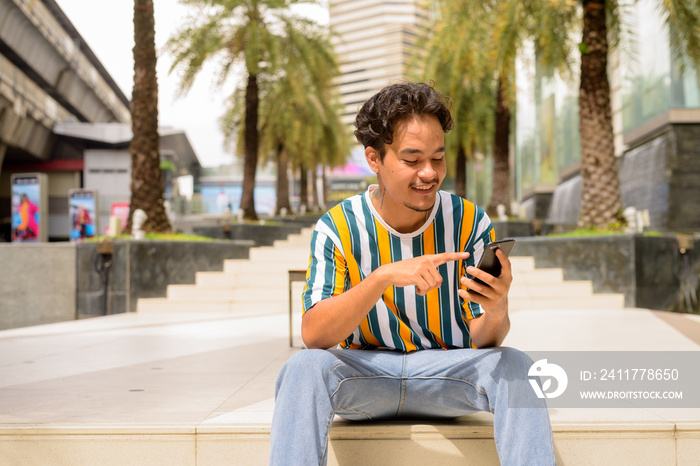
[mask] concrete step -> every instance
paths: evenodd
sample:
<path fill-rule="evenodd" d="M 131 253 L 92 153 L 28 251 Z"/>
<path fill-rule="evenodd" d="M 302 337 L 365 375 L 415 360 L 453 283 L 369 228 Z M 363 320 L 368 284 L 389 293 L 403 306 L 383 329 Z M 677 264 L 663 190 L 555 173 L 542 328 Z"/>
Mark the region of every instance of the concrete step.
<path fill-rule="evenodd" d="M 260 288 L 264 284 L 273 289 L 286 289 L 288 285 L 288 273 L 284 271 L 275 271 L 255 273 L 250 271 L 246 273 L 242 272 L 229 273 L 217 272 L 199 272 L 196 276 L 196 287 L 209 290 L 217 288 L 224 289 Z M 546 295 L 551 296 L 586 296 L 592 294 L 592 286 L 590 282 L 564 282 L 560 280 L 552 280 L 550 275 L 540 276 L 536 274 L 531 274 L 519 278 L 513 283 L 510 294 L 512 296 Z"/>
<path fill-rule="evenodd" d="M 288 270 L 305 270 L 309 262 L 309 241 L 312 231 L 309 227 L 297 235 L 292 235 L 286 240 L 276 241 L 274 247 L 262 247 L 250 249 L 250 259 L 225 260 L 223 272 L 197 272 L 196 285 L 172 285 L 168 287 L 167 299 L 159 301 L 145 301 L 137 307 L 146 312 L 165 309 L 169 306 L 174 310 L 189 310 L 193 308 L 216 311 L 232 312 L 239 308 L 266 303 L 276 308 L 288 307 Z M 576 309 L 592 306 L 622 308 L 625 302 L 622 296 L 608 296 L 592 295 L 592 285 L 588 282 L 563 282 L 563 272 L 559 269 L 536 269 L 534 258 L 530 257 L 515 256 L 510 258 L 516 280 L 511 291 L 511 309 Z"/>
<path fill-rule="evenodd" d="M 228 287 L 247 286 L 261 283 L 284 284 L 288 283 L 288 269 L 276 266 L 271 267 L 267 264 L 257 265 L 248 261 L 227 261 L 225 272 L 197 272 L 196 277 L 196 285 L 206 287 Z M 514 285 L 524 284 L 530 286 L 539 284 L 550 285 L 564 281 L 561 269 L 534 269 L 536 270 L 521 272 L 515 270 L 516 278 Z M 306 265 L 293 268 L 295 270 L 306 270 Z M 300 265 L 298 264 L 286 264 L 290 265 Z"/>
<path fill-rule="evenodd" d="M 276 248 L 277 246 L 286 247 L 303 247 L 308 249 L 313 229 L 305 229 L 299 234 L 293 234 L 289 236 L 286 240 L 276 240 L 273 244 Z"/>
<path fill-rule="evenodd" d="M 207 301 L 230 301 L 253 302 L 265 302 L 288 303 L 288 290 L 287 286 L 275 288 L 264 287 L 226 288 L 204 288 L 193 285 L 169 285 L 167 291 L 167 298 L 172 301 L 179 300 L 185 300 L 194 301 L 198 300 Z"/>
<path fill-rule="evenodd" d="M 310 244 L 310 236 L 308 237 L 289 238 L 286 240 L 276 240 L 273 244 L 274 247 L 301 248 L 305 248 L 308 249 Z"/>
<path fill-rule="evenodd" d="M 257 302 L 237 300 L 171 300 L 167 298 L 147 298 L 138 300 L 137 308 L 137 312 L 142 313 L 175 312 L 190 313 L 194 312 L 199 313 L 250 313 L 258 315 L 268 313 L 288 313 L 288 306 L 287 302 Z"/>
<path fill-rule="evenodd" d="M 531 293 L 519 288 L 512 289 L 509 296 L 511 309 L 571 309 L 594 308 L 624 308 L 624 296 L 620 294 L 592 294 L 589 283 L 572 284 L 564 283 L 549 289 L 549 293 Z M 167 298 L 168 302 L 186 301 L 191 303 L 216 301 L 236 303 L 274 303 L 278 305 L 288 305 L 288 289 L 286 283 L 282 286 L 273 287 L 213 288 L 206 288 L 193 285 L 172 285 L 168 287 Z M 294 292 L 293 299 L 299 294 Z"/>
<path fill-rule="evenodd" d="M 549 298 L 556 297 L 585 298 L 593 295 L 593 290 L 592 283 L 587 281 L 546 282 L 539 281 L 535 282 L 524 282 L 519 280 L 513 282 L 509 294 L 509 298 L 531 297 L 535 298 L 538 297 Z"/>
<path fill-rule="evenodd" d="M 534 269 L 532 270 L 514 270 L 514 284 L 519 283 L 531 284 L 544 283 L 558 283 L 564 281 L 562 269 Z"/>
<path fill-rule="evenodd" d="M 257 309 L 261 307 L 282 312 L 288 312 L 288 291 L 284 289 L 279 289 L 263 298 L 265 290 L 209 290 L 213 293 L 200 293 L 201 290 L 186 290 L 178 289 L 171 292 L 169 288 L 169 298 L 161 298 L 139 299 L 137 307 L 138 312 L 149 312 L 170 310 L 174 311 L 207 312 L 233 312 L 242 306 L 246 309 L 253 305 Z M 619 309 L 624 308 L 624 296 L 613 294 L 600 294 L 582 297 L 540 297 L 536 298 L 514 296 L 509 299 L 509 306 L 512 311 L 529 309 L 546 310 L 557 309 L 568 310 L 596 308 Z M 293 295 L 293 300 L 299 297 L 298 289 Z"/>
<path fill-rule="evenodd" d="M 514 297 L 509 300 L 509 308 L 512 310 L 521 310 L 525 309 L 534 310 L 545 310 L 560 309 L 565 310 L 605 308 L 610 309 L 620 309 L 624 308 L 624 295 L 618 294 L 597 294 L 584 297 L 559 297 L 555 296 L 551 297 L 542 296 L 538 297 Z"/>
<path fill-rule="evenodd" d="M 270 424 L 265 421 L 268 413 L 255 408 L 258 403 L 198 424 L 130 424 L 0 425 L 0 460 L 7 464 L 20 464 L 27 466 L 53 464 L 121 466 L 127 465 L 172 466 L 188 465 L 213 466 L 224 464 L 238 466 L 261 466 L 268 465 Z M 468 465 L 489 466 L 499 464 L 490 415 L 479 413 L 452 421 L 439 422 L 389 422 L 357 423 L 335 420 L 331 428 L 328 449 L 328 466 L 355 464 L 421 466 L 427 464 L 446 466 Z M 557 463 L 569 466 L 600 465 L 696 465 L 700 444 L 696 422 L 649 420 L 647 415 L 637 421 L 615 420 L 606 415 L 604 420 L 552 419 L 552 429 Z M 245 410 L 255 420 L 241 421 L 238 413 Z"/>
<path fill-rule="evenodd" d="M 295 248 L 285 247 L 265 247 L 253 248 L 250 250 L 249 259 L 252 262 L 271 262 L 275 263 L 279 261 L 300 262 L 308 264 L 310 251 L 308 245 L 307 246 Z"/>
<path fill-rule="evenodd" d="M 261 271 L 251 267 L 251 270 L 232 272 L 198 272 L 196 275 L 196 285 L 204 288 L 235 288 L 259 285 L 262 283 L 266 283 L 273 287 L 283 286 L 287 286 L 288 282 L 288 272 L 285 270 L 269 270 Z M 539 271 L 525 275 L 518 276 L 514 282 L 512 290 L 518 287 L 542 287 L 544 292 L 548 288 L 555 288 L 564 283 L 561 277 L 561 270 L 553 270 L 549 273 L 540 274 Z"/>
<path fill-rule="evenodd" d="M 255 248 L 250 251 L 251 259 L 231 259 L 224 261 L 224 272 L 229 273 L 243 272 L 248 273 L 252 273 L 287 270 L 306 269 L 309 263 L 308 250 L 303 254 L 299 253 L 293 254 L 278 254 L 271 248 L 264 250 L 260 248 Z M 511 261 L 514 274 L 525 274 L 533 272 L 540 272 L 534 268 L 534 259 L 518 257 L 517 260 Z M 544 269 L 549 274 L 557 274 L 557 272 L 551 272 L 550 269 Z"/>
<path fill-rule="evenodd" d="M 262 282 L 274 287 L 282 286 L 286 287 L 288 283 L 288 275 L 287 271 L 273 270 L 258 274 L 247 272 L 234 272 L 230 273 L 220 272 L 198 272 L 196 275 L 196 285 L 200 287 L 209 288 L 230 288 L 245 287 L 257 285 L 258 287 Z"/>
<path fill-rule="evenodd" d="M 236 259 L 232 260 L 226 260 L 224 263 L 224 272 L 229 273 L 265 274 L 273 272 L 285 273 L 289 270 L 306 270 L 309 264 L 307 256 L 306 261 L 289 261 L 282 259 L 275 261 L 252 261 Z"/>
<path fill-rule="evenodd" d="M 282 245 L 271 247 L 265 247 L 251 248 L 249 258 L 250 262 L 302 262 L 308 264 L 309 258 L 309 245 L 307 244 L 302 247 L 290 247 L 286 245 Z M 523 272 L 535 270 L 534 258 L 518 256 L 511 258 L 511 263 L 514 270 Z"/>
<path fill-rule="evenodd" d="M 328 466 L 358 464 L 357 457 L 372 458 L 360 464 L 420 466 L 430 464 L 445 466 L 495 466 L 500 465 L 494 439 L 492 421 L 487 414 L 478 414 L 446 422 L 383 422 L 359 424 L 336 420 L 331 429 L 328 450 Z M 684 441 L 685 436 L 694 435 L 694 426 L 677 425 L 681 430 L 674 432 L 671 423 L 640 422 L 627 424 L 616 422 L 564 422 L 560 424 L 553 423 L 553 437 L 557 463 L 572 466 L 598 464 L 602 465 L 673 464 L 695 464 L 691 459 L 700 446 L 700 440 Z M 269 452 L 269 439 L 260 442 L 260 436 L 269 436 L 267 427 L 259 426 L 259 430 L 246 431 L 243 438 L 241 429 L 213 426 L 199 427 L 197 433 L 202 437 L 196 444 L 207 450 L 216 446 L 221 446 L 220 457 L 248 459 L 234 464 L 265 465 Z M 230 439 L 226 448 L 219 443 L 226 438 Z"/>
<path fill-rule="evenodd" d="M 510 260 L 513 271 L 524 272 L 531 271 L 535 270 L 535 261 L 533 257 L 519 256 L 511 256 Z"/>
<path fill-rule="evenodd" d="M 175 299 L 234 299 L 248 295 L 258 295 L 263 298 L 269 291 L 278 294 L 284 293 L 288 286 L 288 275 L 286 270 L 263 270 L 251 263 L 247 269 L 242 261 L 236 267 L 238 271 L 234 272 L 201 272 L 197 274 L 197 285 L 174 285 L 169 288 L 168 298 Z M 566 282 L 561 281 L 561 270 L 555 269 L 537 270 L 517 276 L 511 289 L 510 295 L 512 299 L 529 298 L 541 298 L 550 302 L 556 297 L 565 298 L 569 301 L 574 300 L 585 300 L 592 296 L 593 292 L 591 283 L 586 281 Z"/>

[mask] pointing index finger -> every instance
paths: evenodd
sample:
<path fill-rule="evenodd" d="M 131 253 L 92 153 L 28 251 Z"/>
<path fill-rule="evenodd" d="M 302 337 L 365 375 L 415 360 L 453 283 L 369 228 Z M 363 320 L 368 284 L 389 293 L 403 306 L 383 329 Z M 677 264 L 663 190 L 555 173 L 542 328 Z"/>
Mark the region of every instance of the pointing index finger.
<path fill-rule="evenodd" d="M 438 266 L 446 263 L 451 261 L 455 261 L 467 259 L 470 255 L 470 253 L 464 252 L 446 252 L 433 255 L 431 259 L 434 266 Z"/>

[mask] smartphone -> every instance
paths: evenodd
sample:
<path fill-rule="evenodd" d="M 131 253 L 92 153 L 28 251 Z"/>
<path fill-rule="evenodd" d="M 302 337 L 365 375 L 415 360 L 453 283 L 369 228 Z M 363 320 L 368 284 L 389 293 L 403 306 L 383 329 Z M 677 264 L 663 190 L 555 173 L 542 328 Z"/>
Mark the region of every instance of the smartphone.
<path fill-rule="evenodd" d="M 514 245 L 515 239 L 509 238 L 489 243 L 485 248 L 478 264 L 477 268 L 486 272 L 495 277 L 499 277 L 501 273 L 501 265 L 495 253 L 496 249 L 499 249 L 508 257 Z M 483 284 L 483 281 L 475 277 L 472 277 L 473 280 Z"/>

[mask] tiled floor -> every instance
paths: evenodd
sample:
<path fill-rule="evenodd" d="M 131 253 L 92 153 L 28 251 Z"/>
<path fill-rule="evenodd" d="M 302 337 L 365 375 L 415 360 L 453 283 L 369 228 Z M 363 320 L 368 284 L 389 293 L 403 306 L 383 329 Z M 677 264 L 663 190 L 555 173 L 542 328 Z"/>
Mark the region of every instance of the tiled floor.
<path fill-rule="evenodd" d="M 199 423 L 211 418 L 270 399 L 274 394 L 274 378 L 288 357 L 297 349 L 288 348 L 288 321 L 285 312 L 259 315 L 252 311 L 246 314 L 213 314 L 179 313 L 125 314 L 0 332 L 0 423 L 151 422 Z M 635 309 L 616 310 L 520 311 L 512 313 L 512 330 L 504 344 L 526 350 L 700 350 L 700 345 L 681 333 L 654 311 Z M 700 325 L 692 316 L 687 316 L 687 324 Z"/>
<path fill-rule="evenodd" d="M 197 432 L 207 436 L 217 448 L 230 448 L 214 440 L 229 432 L 247 430 L 248 434 L 263 435 L 271 420 L 275 377 L 282 365 L 297 349 L 288 347 L 288 315 L 285 308 L 273 313 L 257 313 L 253 310 L 238 314 L 184 312 L 132 313 L 0 332 L 0 438 L 23 431 L 43 432 L 53 435 L 57 432 L 84 432 L 93 434 L 103 428 L 110 432 L 158 432 L 160 442 L 169 431 L 175 438 L 188 439 Z M 700 324 L 694 316 L 676 316 L 670 320 L 653 311 L 638 309 L 610 310 L 517 311 L 512 313 L 512 330 L 505 344 L 525 350 L 657 350 L 698 351 L 700 347 L 691 330 Z M 700 409 L 671 410 L 667 409 L 563 409 L 550 411 L 556 435 L 563 435 L 560 448 L 567 448 L 566 432 L 584 425 L 593 433 L 601 425 L 627 425 L 647 432 L 662 431 L 673 436 L 674 427 L 683 424 L 692 435 L 688 456 L 697 449 L 697 434 L 700 430 Z M 343 456 L 343 442 L 335 446 L 338 458 Z M 190 447 L 179 444 L 185 456 L 193 454 Z M 262 459 L 266 447 L 261 445 L 259 455 Z M 483 415 L 486 426 L 490 421 L 489 415 Z M 342 435 L 342 425 L 336 429 Z"/>

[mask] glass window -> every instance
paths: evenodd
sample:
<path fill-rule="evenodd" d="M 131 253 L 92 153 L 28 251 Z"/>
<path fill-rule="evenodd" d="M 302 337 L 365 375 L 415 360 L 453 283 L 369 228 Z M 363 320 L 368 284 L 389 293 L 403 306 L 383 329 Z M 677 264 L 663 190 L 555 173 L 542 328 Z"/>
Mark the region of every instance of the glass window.
<path fill-rule="evenodd" d="M 627 131 L 636 127 L 671 108 L 700 108 L 697 71 L 687 59 L 683 72 L 677 65 L 670 48 L 664 20 L 658 13 L 657 1 L 641 0 L 630 9 L 632 17 L 629 23 L 634 29 L 636 46 L 632 53 L 633 57 L 623 60 L 621 65 L 623 102 L 623 130 Z"/>

